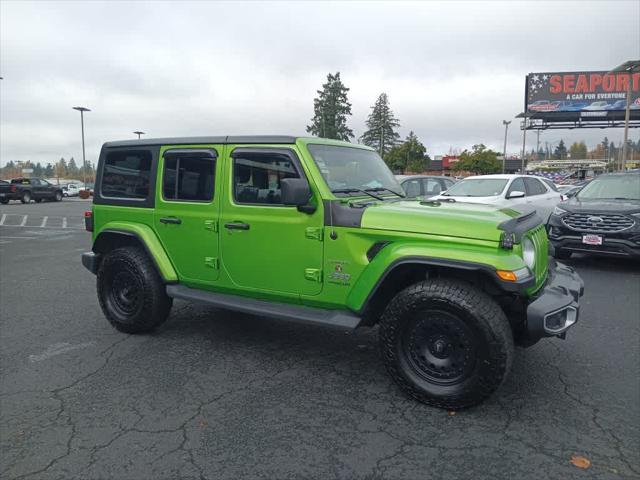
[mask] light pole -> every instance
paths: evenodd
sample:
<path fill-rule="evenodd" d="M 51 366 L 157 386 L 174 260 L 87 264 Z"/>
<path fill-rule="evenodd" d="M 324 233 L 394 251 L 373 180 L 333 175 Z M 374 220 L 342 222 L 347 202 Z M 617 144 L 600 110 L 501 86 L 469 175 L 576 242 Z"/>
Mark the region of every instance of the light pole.
<path fill-rule="evenodd" d="M 526 141 L 527 121 L 527 117 L 525 113 L 523 121 L 523 143 L 522 148 L 521 169 L 521 174 L 525 174 L 526 173 L 525 166 L 525 161 Z"/>
<path fill-rule="evenodd" d="M 508 127 L 511 122 L 512 121 L 509 121 L 503 120 L 503 124 L 505 127 L 504 143 L 503 152 L 502 173 L 504 174 L 505 173 L 506 163 L 506 157 L 507 137 Z"/>
<path fill-rule="evenodd" d="M 141 135 L 145 134 L 145 132 L 141 131 L 134 131 L 133 133 L 138 135 L 138 139 L 140 139 Z"/>
<path fill-rule="evenodd" d="M 624 138 L 620 170 L 624 172 L 627 159 L 628 145 L 628 132 L 630 117 L 630 110 L 633 74 L 640 72 L 640 60 L 630 60 L 615 68 L 608 73 L 628 73 L 628 80 L 626 96 L 625 123 L 624 134 Z"/>
<path fill-rule="evenodd" d="M 86 164 L 85 149 L 84 126 L 83 116 L 84 112 L 88 112 L 92 110 L 84 107 L 79 106 L 77 107 L 71 107 L 75 110 L 80 111 L 81 115 L 81 119 L 82 141 L 83 165 L 83 179 L 84 187 L 86 190 Z"/>

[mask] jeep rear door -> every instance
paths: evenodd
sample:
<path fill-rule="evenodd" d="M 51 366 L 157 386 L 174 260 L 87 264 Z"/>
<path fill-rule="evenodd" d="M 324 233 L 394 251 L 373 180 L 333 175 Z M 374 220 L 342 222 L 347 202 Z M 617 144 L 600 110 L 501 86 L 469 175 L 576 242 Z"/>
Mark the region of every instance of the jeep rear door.
<path fill-rule="evenodd" d="M 221 145 L 205 145 L 203 146 L 174 146 L 161 148 L 160 153 L 154 219 L 154 227 L 178 274 L 180 281 L 186 285 L 210 284 L 219 278 L 219 256 L 218 223 L 220 199 L 217 171 L 220 167 L 218 157 L 223 151 Z"/>
<path fill-rule="evenodd" d="M 266 147 L 229 145 L 225 177 L 225 189 L 221 217 L 221 247 L 223 268 L 234 285 L 243 289 L 263 292 L 277 296 L 315 295 L 322 291 L 322 246 L 323 218 L 320 208 L 314 213 L 303 213 L 293 206 L 282 205 L 280 183 L 283 178 L 307 178 L 295 148 L 290 146 Z"/>

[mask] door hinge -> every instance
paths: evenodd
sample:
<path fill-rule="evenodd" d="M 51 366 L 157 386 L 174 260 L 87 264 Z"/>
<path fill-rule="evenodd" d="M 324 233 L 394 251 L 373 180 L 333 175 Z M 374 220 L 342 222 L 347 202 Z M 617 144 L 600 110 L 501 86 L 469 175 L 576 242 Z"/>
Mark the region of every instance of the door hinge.
<path fill-rule="evenodd" d="M 323 228 L 321 227 L 307 227 L 305 230 L 305 236 L 307 239 L 311 239 L 321 241 L 323 241 Z"/>
<path fill-rule="evenodd" d="M 218 266 L 218 258 L 216 257 L 205 257 L 204 262 L 206 267 L 207 267 L 218 270 L 216 269 L 220 268 Z"/>
<path fill-rule="evenodd" d="M 321 282 L 322 280 L 322 271 L 321 269 L 311 268 L 306 268 L 305 271 L 305 279 L 316 282 Z"/>
<path fill-rule="evenodd" d="M 205 220 L 204 223 L 205 229 L 208 230 L 215 232 L 218 232 L 218 224 L 217 220 Z"/>

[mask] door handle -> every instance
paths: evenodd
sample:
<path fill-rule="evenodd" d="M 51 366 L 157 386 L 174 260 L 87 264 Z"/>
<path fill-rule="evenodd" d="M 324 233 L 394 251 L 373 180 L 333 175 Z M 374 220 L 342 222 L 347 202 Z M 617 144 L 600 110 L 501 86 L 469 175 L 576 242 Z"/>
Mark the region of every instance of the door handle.
<path fill-rule="evenodd" d="M 225 228 L 229 229 L 230 230 L 248 230 L 250 229 L 250 225 L 246 223 L 238 222 L 232 222 L 230 223 L 226 223 L 224 224 Z"/>
<path fill-rule="evenodd" d="M 174 217 L 162 217 L 164 218 L 160 218 L 160 222 L 164 224 L 178 224 L 178 225 L 182 223 L 180 218 Z"/>

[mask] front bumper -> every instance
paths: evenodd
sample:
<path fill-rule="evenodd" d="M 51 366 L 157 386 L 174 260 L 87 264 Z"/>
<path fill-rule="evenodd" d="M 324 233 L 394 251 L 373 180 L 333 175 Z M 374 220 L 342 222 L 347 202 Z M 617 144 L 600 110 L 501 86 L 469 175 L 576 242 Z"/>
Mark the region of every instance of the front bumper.
<path fill-rule="evenodd" d="M 566 331 L 578 321 L 579 315 L 579 302 L 584 292 L 584 283 L 580 277 L 574 269 L 550 259 L 549 261 L 548 278 L 546 285 L 534 298 L 527 307 L 527 335 L 530 340 L 536 340 L 544 337 L 557 336 L 564 338 Z"/>

